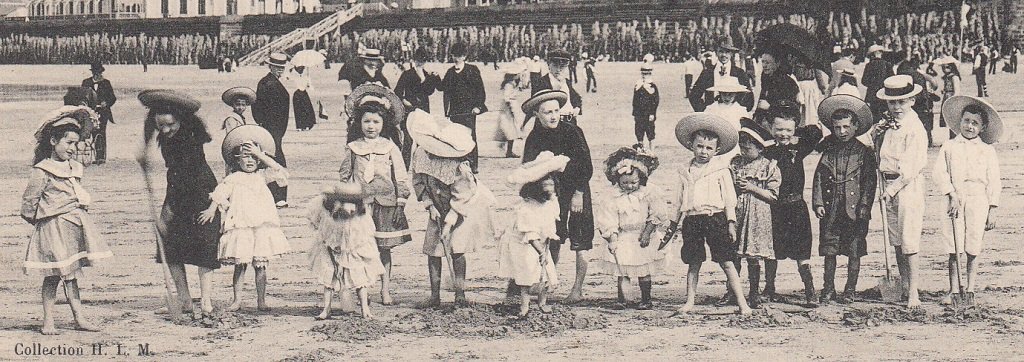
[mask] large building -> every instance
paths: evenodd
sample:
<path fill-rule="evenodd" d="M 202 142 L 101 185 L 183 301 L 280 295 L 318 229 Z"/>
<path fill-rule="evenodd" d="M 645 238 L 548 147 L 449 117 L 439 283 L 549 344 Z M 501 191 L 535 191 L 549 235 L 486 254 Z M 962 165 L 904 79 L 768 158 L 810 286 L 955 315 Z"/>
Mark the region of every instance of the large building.
<path fill-rule="evenodd" d="M 319 0 L 32 0 L 27 5 L 29 19 L 94 18 L 149 18 L 239 15 L 289 14 L 320 11 L 321 7 Z"/>

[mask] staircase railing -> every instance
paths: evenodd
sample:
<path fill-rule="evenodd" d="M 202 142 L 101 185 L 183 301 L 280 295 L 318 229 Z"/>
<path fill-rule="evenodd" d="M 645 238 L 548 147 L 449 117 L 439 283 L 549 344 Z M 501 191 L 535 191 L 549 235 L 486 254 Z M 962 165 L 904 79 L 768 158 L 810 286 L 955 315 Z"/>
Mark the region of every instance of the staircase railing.
<path fill-rule="evenodd" d="M 242 57 L 238 61 L 240 65 L 254 65 L 258 64 L 268 57 L 273 52 L 285 51 L 301 43 L 306 39 L 311 38 L 318 38 L 336 29 L 346 23 L 354 19 L 363 15 L 364 9 L 364 4 L 354 4 L 351 8 L 339 11 L 306 28 L 298 28 L 286 34 L 279 37 Z"/>

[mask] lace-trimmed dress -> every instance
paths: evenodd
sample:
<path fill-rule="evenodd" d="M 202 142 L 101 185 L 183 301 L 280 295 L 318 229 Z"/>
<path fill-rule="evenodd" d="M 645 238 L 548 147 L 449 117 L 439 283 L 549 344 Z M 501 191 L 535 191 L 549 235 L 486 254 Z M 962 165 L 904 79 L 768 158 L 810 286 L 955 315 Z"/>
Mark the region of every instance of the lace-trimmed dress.
<path fill-rule="evenodd" d="M 744 257 L 753 258 L 775 259 L 774 240 L 772 229 L 772 211 L 770 203 L 756 196 L 752 193 L 742 193 L 737 190 L 737 205 L 736 209 L 738 254 Z M 745 179 L 757 186 L 777 195 L 781 182 L 781 173 L 776 165 L 775 161 L 762 157 L 747 163 L 739 156 L 732 161 L 731 166 L 735 179 Z"/>
<path fill-rule="evenodd" d="M 640 245 L 640 236 L 648 220 L 657 226 L 664 224 L 666 211 L 661 198 L 654 193 L 651 184 L 627 194 L 618 189 L 612 198 L 601 204 L 595 209 L 595 223 L 601 236 L 606 239 L 618 233 L 616 255 L 611 254 L 606 247 L 598 247 L 596 265 L 605 272 L 617 276 L 624 276 L 634 278 L 649 276 L 659 273 L 665 265 L 665 252 L 657 250 L 658 242 L 661 238 L 660 232 L 656 231 L 651 235 L 652 243 L 643 249 Z"/>
<path fill-rule="evenodd" d="M 346 144 L 347 151 L 339 170 L 340 180 L 359 182 L 368 195 L 366 202 L 376 228 L 375 237 L 380 248 L 389 249 L 411 241 L 411 233 L 405 211 L 406 200 L 411 194 L 410 178 L 405 166 L 399 147 L 389 139 L 379 138 L 369 140 L 364 138 Z"/>
<path fill-rule="evenodd" d="M 514 222 L 508 227 L 499 240 L 499 254 L 498 275 L 505 278 L 513 279 L 518 286 L 531 286 L 540 282 L 542 274 L 547 285 L 553 286 L 558 284 L 558 276 L 552 261 L 542 267 L 540 261 L 540 255 L 530 243 L 531 240 L 558 240 L 556 221 L 559 216 L 559 208 L 557 200 L 551 200 L 545 203 L 540 203 L 530 200 L 523 200 L 516 208 Z"/>
<path fill-rule="evenodd" d="M 218 259 L 222 264 L 231 265 L 252 263 L 257 266 L 264 266 L 273 257 L 290 251 L 290 247 L 282 230 L 280 220 L 268 183 L 275 182 L 282 186 L 287 185 L 287 172 L 283 170 L 261 169 L 251 173 L 238 171 L 226 176 L 210 195 L 212 202 L 216 204 L 221 214 L 221 234 L 219 245 Z"/>
<path fill-rule="evenodd" d="M 310 267 L 320 284 L 326 288 L 334 290 L 363 288 L 373 286 L 378 278 L 385 272 L 374 236 L 375 228 L 370 214 L 359 215 L 345 220 L 335 220 L 322 205 L 322 196 L 310 201 L 308 218 L 316 233 L 316 238 L 309 251 Z"/>

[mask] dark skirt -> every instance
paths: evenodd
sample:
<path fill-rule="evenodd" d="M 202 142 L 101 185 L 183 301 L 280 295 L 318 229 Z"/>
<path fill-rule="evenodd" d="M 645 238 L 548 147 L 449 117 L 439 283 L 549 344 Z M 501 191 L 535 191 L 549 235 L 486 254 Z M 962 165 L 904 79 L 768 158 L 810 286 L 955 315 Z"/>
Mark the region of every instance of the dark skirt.
<path fill-rule="evenodd" d="M 218 258 L 220 231 L 220 219 L 219 215 L 208 224 L 199 224 L 197 220 L 199 213 L 206 209 L 211 203 L 208 195 L 214 190 L 217 184 L 216 178 L 208 166 L 204 165 L 185 170 L 169 169 L 167 180 L 168 185 L 164 203 L 165 207 L 173 214 L 169 220 L 164 220 L 167 225 L 166 235 L 162 235 L 167 259 L 172 264 L 187 264 L 215 269 L 221 267 Z M 158 251 L 156 257 L 157 262 L 162 262 Z"/>
<path fill-rule="evenodd" d="M 404 210 L 404 206 L 384 206 L 373 203 L 372 210 L 372 218 L 376 227 L 375 237 L 379 249 L 390 249 L 408 242 L 412 239 L 407 219 Z"/>
<path fill-rule="evenodd" d="M 310 98 L 307 92 L 302 90 L 296 90 L 292 96 L 296 128 L 302 130 L 311 129 L 316 123 L 316 114 Z"/>
<path fill-rule="evenodd" d="M 810 258 L 812 243 L 812 235 L 809 211 L 806 202 L 802 200 L 772 204 L 772 217 L 774 242 L 773 244 L 777 260 L 789 259 L 798 260 L 806 260 Z"/>

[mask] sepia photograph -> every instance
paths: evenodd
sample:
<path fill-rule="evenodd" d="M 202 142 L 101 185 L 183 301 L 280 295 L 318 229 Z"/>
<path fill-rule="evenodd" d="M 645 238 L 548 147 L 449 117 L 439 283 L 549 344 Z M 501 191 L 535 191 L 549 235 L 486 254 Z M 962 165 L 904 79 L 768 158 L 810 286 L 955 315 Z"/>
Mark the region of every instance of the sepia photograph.
<path fill-rule="evenodd" d="M 1024 37 L 1024 0 L 0 0 L 0 360 L 311 361 L 559 361 L 679 360 L 1002 361 L 1019 359 L 1024 342 L 1024 132 L 1024 75 L 1017 75 Z"/>

